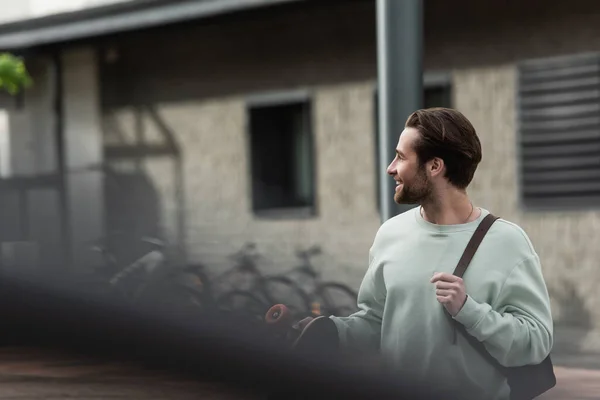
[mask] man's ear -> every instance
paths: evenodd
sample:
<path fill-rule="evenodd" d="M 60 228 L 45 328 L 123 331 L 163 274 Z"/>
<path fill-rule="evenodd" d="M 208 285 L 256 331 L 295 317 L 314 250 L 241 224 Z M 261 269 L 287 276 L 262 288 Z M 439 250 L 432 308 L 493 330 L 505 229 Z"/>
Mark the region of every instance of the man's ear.
<path fill-rule="evenodd" d="M 434 177 L 443 173 L 444 167 L 445 165 L 443 159 L 436 157 L 431 160 L 430 163 L 429 167 L 429 171 L 432 177 Z"/>

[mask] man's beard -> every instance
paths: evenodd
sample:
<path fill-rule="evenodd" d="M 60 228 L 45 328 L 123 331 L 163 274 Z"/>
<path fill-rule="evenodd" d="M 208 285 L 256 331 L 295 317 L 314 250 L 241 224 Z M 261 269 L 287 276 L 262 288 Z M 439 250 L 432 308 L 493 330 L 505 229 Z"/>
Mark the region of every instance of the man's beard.
<path fill-rule="evenodd" d="M 409 184 L 403 181 L 403 186 L 400 192 L 394 192 L 394 201 L 399 204 L 421 204 L 427 201 L 431 196 L 432 191 L 431 184 L 425 170 L 425 165 L 420 165 L 415 176 Z"/>

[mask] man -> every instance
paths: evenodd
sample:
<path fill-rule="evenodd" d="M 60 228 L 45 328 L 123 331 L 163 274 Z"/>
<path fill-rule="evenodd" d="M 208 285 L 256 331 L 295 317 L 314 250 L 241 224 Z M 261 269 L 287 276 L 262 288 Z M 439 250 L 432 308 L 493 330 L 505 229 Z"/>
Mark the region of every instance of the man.
<path fill-rule="evenodd" d="M 451 319 L 463 325 L 503 365 L 509 367 L 540 363 L 547 357 L 553 345 L 553 325 L 548 294 L 538 256 L 524 231 L 515 224 L 499 219 L 492 225 L 469 266 L 463 280 L 452 274 L 471 236 L 488 211 L 473 205 L 466 192 L 482 156 L 480 141 L 472 124 L 458 110 L 435 108 L 418 111 L 409 116 L 397 146 L 395 158 L 386 171 L 396 181 L 395 202 L 402 204 L 416 204 L 420 206 L 392 218 L 381 225 L 369 253 L 369 266 L 359 291 L 358 299 L 359 311 L 348 317 L 331 317 L 337 326 L 341 342 L 348 347 L 377 350 L 399 372 L 398 376 L 413 382 L 445 388 L 458 398 L 495 399 L 508 399 L 510 390 L 505 377 L 477 352 L 454 326 Z"/>

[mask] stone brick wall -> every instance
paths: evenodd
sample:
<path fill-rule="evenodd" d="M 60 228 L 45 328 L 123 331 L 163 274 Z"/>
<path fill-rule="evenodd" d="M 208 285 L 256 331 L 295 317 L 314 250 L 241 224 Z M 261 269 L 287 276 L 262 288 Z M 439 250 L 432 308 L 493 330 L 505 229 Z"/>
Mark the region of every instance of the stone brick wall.
<path fill-rule="evenodd" d="M 356 288 L 366 268 L 368 250 L 379 223 L 375 199 L 372 83 L 324 87 L 314 90 L 313 121 L 315 138 L 318 200 L 316 206 L 318 213 L 316 217 L 296 218 L 292 217 L 262 218 L 253 215 L 250 202 L 250 175 L 247 167 L 248 161 L 245 103 L 240 98 L 227 98 L 211 101 L 159 106 L 155 108 L 161 119 L 173 131 L 182 151 L 185 213 L 185 233 L 188 255 L 191 260 L 206 262 L 210 266 L 227 266 L 227 256 L 239 248 L 247 241 L 254 241 L 273 264 L 264 266 L 274 271 L 282 271 L 294 264 L 295 249 L 320 244 L 325 252 L 321 261 L 325 276 L 348 282 Z M 177 238 L 176 204 L 173 185 L 172 160 L 165 159 L 147 159 L 143 163 L 145 173 L 152 178 L 155 190 L 160 193 L 163 226 L 171 238 Z M 131 129 L 131 111 L 122 110 L 106 116 L 112 128 L 124 131 Z M 149 141 L 160 141 L 158 133 L 147 128 L 146 135 Z"/>

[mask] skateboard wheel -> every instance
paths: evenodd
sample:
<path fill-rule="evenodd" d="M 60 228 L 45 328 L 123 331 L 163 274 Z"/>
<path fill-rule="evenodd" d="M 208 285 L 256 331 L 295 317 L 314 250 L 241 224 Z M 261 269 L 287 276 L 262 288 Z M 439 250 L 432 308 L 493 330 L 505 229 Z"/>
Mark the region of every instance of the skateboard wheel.
<path fill-rule="evenodd" d="M 266 313 L 265 320 L 267 324 L 285 325 L 289 324 L 290 326 L 292 322 L 292 316 L 290 311 L 285 305 L 281 304 L 277 304 L 270 308 Z"/>

